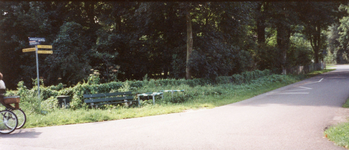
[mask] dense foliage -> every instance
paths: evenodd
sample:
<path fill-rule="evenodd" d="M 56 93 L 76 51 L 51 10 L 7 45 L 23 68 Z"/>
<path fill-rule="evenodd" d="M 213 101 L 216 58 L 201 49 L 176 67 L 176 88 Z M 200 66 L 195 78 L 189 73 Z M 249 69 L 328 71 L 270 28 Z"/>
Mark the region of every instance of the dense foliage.
<path fill-rule="evenodd" d="M 115 82 L 99 84 L 98 76 L 90 76 L 87 82 L 68 88 L 64 88 L 62 84 L 55 86 L 41 86 L 42 96 L 45 100 L 40 102 L 37 96 L 37 88 L 28 88 L 24 86 L 23 82 L 19 82 L 17 91 L 8 91 L 7 95 L 21 95 L 21 101 L 20 105 L 21 109 L 25 111 L 27 115 L 27 119 L 26 128 L 44 126 L 60 125 L 112 120 L 141 117 L 155 115 L 182 112 L 187 110 L 211 108 L 237 102 L 298 81 L 306 76 L 302 76 L 270 74 L 269 70 L 263 71 L 254 71 L 242 73 L 239 79 L 232 80 L 231 76 L 218 77 L 216 81 L 200 79 L 182 80 L 169 79 L 157 80 L 149 79 L 145 78 L 141 81 L 128 81 L 115 83 Z M 153 92 L 163 90 L 172 90 L 170 89 L 184 90 L 184 92 L 168 93 L 164 93 L 164 97 L 157 97 L 154 106 L 152 100 L 148 100 L 141 101 L 141 107 L 132 107 L 138 105 L 102 105 L 95 109 L 88 109 L 88 106 L 84 105 L 77 95 L 84 93 L 133 91 L 133 93 Z M 74 97 L 69 109 L 58 107 L 56 95 L 62 94 L 67 94 Z M 1 105 L 0 109 L 4 109 Z"/>
<path fill-rule="evenodd" d="M 136 100 L 136 94 L 148 92 L 158 92 L 162 90 L 171 90 L 175 89 L 180 90 L 184 90 L 184 94 L 178 94 L 173 98 L 168 97 L 161 101 L 165 103 L 183 103 L 201 95 L 218 95 L 231 93 L 231 91 L 224 89 L 233 86 L 236 88 L 242 88 L 250 84 L 260 84 L 257 86 L 262 86 L 265 84 L 288 81 L 289 76 L 285 76 L 272 74 L 270 70 L 259 71 L 261 70 L 257 70 L 253 71 L 249 71 L 239 74 L 235 74 L 232 76 L 222 76 L 218 77 L 214 80 L 208 79 L 192 79 L 188 80 L 182 79 L 165 79 L 157 80 L 144 78 L 143 80 L 139 81 L 112 82 L 106 83 L 99 83 L 99 77 L 96 75 L 90 75 L 88 82 L 80 83 L 72 87 L 64 88 L 62 84 L 59 84 L 55 86 L 46 86 L 42 85 L 40 88 L 41 93 L 40 94 L 43 101 L 39 100 L 37 96 L 37 87 L 29 88 L 24 85 L 22 81 L 18 83 L 17 91 L 8 91 L 5 95 L 19 95 L 21 98 L 21 104 L 23 108 L 30 109 L 31 112 L 41 112 L 38 110 L 49 110 L 58 108 L 58 101 L 57 96 L 62 95 L 68 95 L 71 99 L 70 107 L 73 109 L 84 107 L 88 107 L 83 101 L 83 94 L 90 94 L 103 93 L 132 91 Z"/>
<path fill-rule="evenodd" d="M 328 46 L 326 51 L 324 51 L 326 58 L 325 57 L 326 62 L 334 64 L 336 63 L 340 64 L 344 64 L 349 62 L 348 44 L 349 34 L 349 20 L 348 15 L 344 15 L 344 16 L 340 18 L 339 22 L 333 24 L 329 27 L 329 31 L 327 33 L 327 39 Z M 347 14 L 349 9 L 348 5 L 342 5 L 339 7 L 339 11 L 344 14 Z M 326 33 L 322 33 L 322 34 L 326 34 Z"/>
<path fill-rule="evenodd" d="M 346 23 L 348 19 L 341 17 L 346 14 L 345 5 L 340 5 L 343 11 L 339 11 L 340 3 L 335 2 L 199 2 L 182 3 L 178 2 L 115 2 L 107 1 L 103 2 L 89 1 L 84 2 L 52 1 L 21 1 L 9 2 L 0 2 L 0 70 L 3 74 L 8 88 L 15 89 L 18 82 L 23 81 L 25 86 L 32 87 L 32 78 L 36 78 L 35 61 L 35 53 L 23 53 L 21 49 L 29 47 L 28 37 L 42 37 L 46 38 L 45 44 L 53 45 L 54 55 L 39 55 L 40 77 L 46 85 L 56 85 L 60 83 L 70 86 L 88 80 L 89 75 L 97 72 L 102 83 L 130 80 L 140 80 L 145 76 L 153 79 L 182 78 L 203 78 L 214 80 L 218 76 L 228 76 L 247 71 L 269 69 L 276 73 L 280 73 L 290 67 L 297 65 L 307 65 L 313 62 L 320 62 L 323 57 L 323 50 L 327 47 L 342 48 L 345 54 Z M 325 41 L 328 27 L 335 23 L 340 24 L 332 41 L 337 40 L 341 43 L 334 46 Z"/>

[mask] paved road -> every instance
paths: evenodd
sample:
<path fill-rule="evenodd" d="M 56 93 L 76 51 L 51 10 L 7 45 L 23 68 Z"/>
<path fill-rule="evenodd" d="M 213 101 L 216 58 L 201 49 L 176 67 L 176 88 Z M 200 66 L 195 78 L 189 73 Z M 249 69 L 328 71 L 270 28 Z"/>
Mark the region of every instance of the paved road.
<path fill-rule="evenodd" d="M 160 149 L 203 149 L 256 150 L 279 150 L 283 149 L 296 150 L 328 150 L 345 149 L 336 146 L 331 142 L 324 138 L 323 131 L 335 117 L 336 112 L 345 101 L 349 94 L 349 66 L 339 66 L 338 70 L 281 88 L 255 97 L 244 101 L 212 109 L 192 111 L 188 112 L 140 118 L 94 123 L 26 129 L 16 131 L 10 135 L 0 135 L 0 150 L 18 149 L 20 150 L 75 149 Z"/>

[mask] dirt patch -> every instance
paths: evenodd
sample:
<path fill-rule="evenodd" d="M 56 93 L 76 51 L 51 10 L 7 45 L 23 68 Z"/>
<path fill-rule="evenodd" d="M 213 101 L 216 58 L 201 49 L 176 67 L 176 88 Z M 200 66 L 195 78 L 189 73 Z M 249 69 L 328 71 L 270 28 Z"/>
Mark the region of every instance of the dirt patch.
<path fill-rule="evenodd" d="M 328 126 L 324 129 L 326 130 L 329 127 L 342 123 L 347 122 L 349 121 L 349 108 L 339 108 L 336 112 L 335 116 L 333 117 L 332 121 L 330 121 Z"/>

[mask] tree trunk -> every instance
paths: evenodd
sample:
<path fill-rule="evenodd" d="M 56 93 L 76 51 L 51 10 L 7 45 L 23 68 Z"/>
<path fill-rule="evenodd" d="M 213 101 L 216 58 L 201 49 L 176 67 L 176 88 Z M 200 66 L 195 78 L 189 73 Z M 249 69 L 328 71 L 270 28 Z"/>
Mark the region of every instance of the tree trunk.
<path fill-rule="evenodd" d="M 187 50 L 186 67 L 186 79 L 191 79 L 191 72 L 190 72 L 191 70 L 189 62 L 190 57 L 192 52 L 193 47 L 193 43 L 192 28 L 191 17 L 188 7 L 186 10 L 186 14 L 187 30 Z"/>
<path fill-rule="evenodd" d="M 166 79 L 167 79 L 169 74 L 169 70 L 168 67 L 164 67 L 164 73 L 163 78 Z"/>
<path fill-rule="evenodd" d="M 321 29 L 319 24 L 317 24 L 316 29 L 316 38 L 314 38 L 318 41 L 315 41 L 315 45 L 316 45 L 314 50 L 315 56 L 314 54 L 315 58 L 315 63 L 319 63 L 319 53 L 321 45 Z"/>
<path fill-rule="evenodd" d="M 281 56 L 281 60 L 282 74 L 287 74 L 286 69 L 287 51 L 289 47 L 290 37 L 290 31 L 289 27 L 286 26 L 282 24 L 279 24 L 277 27 L 277 42 L 278 48 L 280 52 Z"/>
<path fill-rule="evenodd" d="M 262 6 L 265 4 L 263 3 L 262 2 L 258 8 L 258 10 L 260 13 L 257 19 L 257 32 L 258 40 L 258 44 L 261 45 L 265 44 L 265 19 L 264 14 L 262 10 Z"/>
<path fill-rule="evenodd" d="M 310 41 L 312 48 L 314 52 L 314 61 L 315 63 L 319 63 L 319 53 L 321 46 L 321 30 L 320 25 L 319 23 L 315 23 L 316 25 L 312 28 L 313 27 L 309 27 L 309 32 L 308 36 L 310 37 Z"/>

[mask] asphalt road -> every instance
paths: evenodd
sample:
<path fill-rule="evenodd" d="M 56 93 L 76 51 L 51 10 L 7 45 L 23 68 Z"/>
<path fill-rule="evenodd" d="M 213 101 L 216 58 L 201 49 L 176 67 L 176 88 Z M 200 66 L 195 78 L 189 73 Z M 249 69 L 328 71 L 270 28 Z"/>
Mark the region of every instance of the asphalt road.
<path fill-rule="evenodd" d="M 142 149 L 160 150 L 167 149 L 203 149 L 256 150 L 280 150 L 284 149 L 291 150 L 328 150 L 345 149 L 334 145 L 324 137 L 323 131 L 336 116 L 336 112 L 341 106 L 349 95 L 349 66 L 338 66 L 338 70 L 318 76 L 269 92 L 244 101 L 212 109 L 198 110 L 172 114 L 131 119 L 83 124 L 36 128 L 17 130 L 12 134 L 8 135 L 0 135 L 0 150 L 18 150 L 79 149 Z"/>

